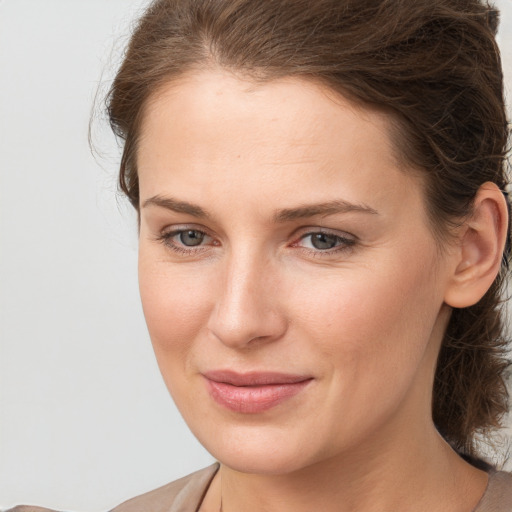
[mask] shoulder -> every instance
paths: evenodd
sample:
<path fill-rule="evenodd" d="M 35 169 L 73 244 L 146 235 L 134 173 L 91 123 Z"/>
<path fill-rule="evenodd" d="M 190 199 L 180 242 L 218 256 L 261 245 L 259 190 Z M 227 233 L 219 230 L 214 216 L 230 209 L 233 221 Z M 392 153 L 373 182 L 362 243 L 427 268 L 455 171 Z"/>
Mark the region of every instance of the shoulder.
<path fill-rule="evenodd" d="M 485 493 L 474 512 L 512 512 L 512 473 L 510 473 L 499 471 L 491 471 L 489 475 L 489 482 Z"/>
<path fill-rule="evenodd" d="M 21 506 L 16 506 L 5 511 L 3 512 L 56 512 L 49 509 L 35 506 L 25 505 L 19 505 Z"/>
<path fill-rule="evenodd" d="M 218 469 L 219 465 L 217 463 L 151 491 L 131 499 L 114 508 L 111 512 L 140 512 L 144 511 L 159 512 L 178 512 L 196 510 L 199 506 L 210 483 Z M 4 512 L 56 512 L 49 509 L 33 506 L 17 506 Z"/>

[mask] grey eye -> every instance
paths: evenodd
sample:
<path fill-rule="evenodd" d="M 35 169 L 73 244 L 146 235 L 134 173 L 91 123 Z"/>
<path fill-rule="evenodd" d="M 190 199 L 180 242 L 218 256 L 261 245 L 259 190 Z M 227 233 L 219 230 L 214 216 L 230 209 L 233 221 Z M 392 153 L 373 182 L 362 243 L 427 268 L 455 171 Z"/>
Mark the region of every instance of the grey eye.
<path fill-rule="evenodd" d="M 179 235 L 179 239 L 182 244 L 189 247 L 193 246 L 197 246 L 201 244 L 205 237 L 205 233 L 195 230 L 188 230 L 182 231 Z"/>
<path fill-rule="evenodd" d="M 339 242 L 339 237 L 337 236 L 324 233 L 315 233 L 310 235 L 311 239 L 311 245 L 315 248 L 320 250 L 324 250 L 331 249 L 337 246 Z"/>

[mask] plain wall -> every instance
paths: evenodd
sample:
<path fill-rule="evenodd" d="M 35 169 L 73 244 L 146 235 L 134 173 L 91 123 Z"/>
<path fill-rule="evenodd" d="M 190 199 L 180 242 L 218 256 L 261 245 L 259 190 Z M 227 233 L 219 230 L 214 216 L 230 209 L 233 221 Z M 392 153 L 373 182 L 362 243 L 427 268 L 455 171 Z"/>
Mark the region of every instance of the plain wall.
<path fill-rule="evenodd" d="M 89 117 L 100 79 L 106 88 L 123 47 L 131 20 L 146 2 L 133 0 L 0 0 L 0 509 L 19 503 L 37 504 L 63 510 L 88 511 L 105 510 L 126 499 L 210 463 L 212 459 L 192 437 L 169 398 L 156 366 L 141 311 L 136 280 L 136 226 L 134 214 L 116 192 L 116 167 L 120 151 L 100 118 L 92 127 L 100 157 L 94 160 L 87 143 Z M 512 1 L 498 0 L 503 15 L 500 36 L 510 99 L 512 95 Z"/>

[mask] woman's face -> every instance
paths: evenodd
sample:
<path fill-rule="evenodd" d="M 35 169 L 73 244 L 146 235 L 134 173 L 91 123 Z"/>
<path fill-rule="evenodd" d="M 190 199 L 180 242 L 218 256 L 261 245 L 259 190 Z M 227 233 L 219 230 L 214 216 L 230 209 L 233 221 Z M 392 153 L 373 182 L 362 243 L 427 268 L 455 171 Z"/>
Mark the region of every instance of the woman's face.
<path fill-rule="evenodd" d="M 450 313 L 443 300 L 450 278 L 450 258 L 439 251 L 429 228 L 420 179 L 399 168 L 393 156 L 385 115 L 359 107 L 311 82 L 289 78 L 258 85 L 221 71 L 207 71 L 190 75 L 165 87 L 147 106 L 138 155 L 140 182 L 140 288 L 145 315 L 161 372 L 176 403 L 194 434 L 215 457 L 232 468 L 250 472 L 279 473 L 299 469 L 320 461 L 379 446 L 379 450 L 431 428 L 431 389 L 437 350 Z"/>

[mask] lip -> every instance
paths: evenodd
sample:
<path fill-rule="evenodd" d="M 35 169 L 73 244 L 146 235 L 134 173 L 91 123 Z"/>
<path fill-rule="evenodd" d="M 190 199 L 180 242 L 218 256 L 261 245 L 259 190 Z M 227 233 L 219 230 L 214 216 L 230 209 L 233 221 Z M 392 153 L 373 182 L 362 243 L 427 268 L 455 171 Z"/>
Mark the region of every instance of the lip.
<path fill-rule="evenodd" d="M 218 370 L 204 373 L 210 396 L 219 404 L 234 412 L 252 414 L 266 411 L 292 398 L 306 388 L 314 378 L 309 376 L 288 374 L 275 372 L 259 372 L 239 373 L 227 370 Z"/>

